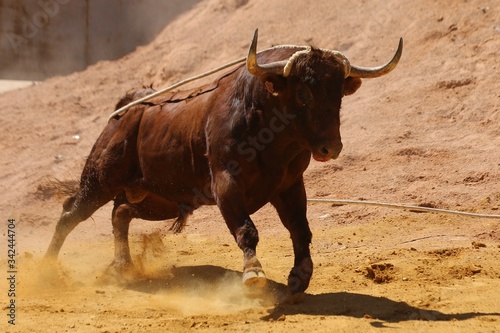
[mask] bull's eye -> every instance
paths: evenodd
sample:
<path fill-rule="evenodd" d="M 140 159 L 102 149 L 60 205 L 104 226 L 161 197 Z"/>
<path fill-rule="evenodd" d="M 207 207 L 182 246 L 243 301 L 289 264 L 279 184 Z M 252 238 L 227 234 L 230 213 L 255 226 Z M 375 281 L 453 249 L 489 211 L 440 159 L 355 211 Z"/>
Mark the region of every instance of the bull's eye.
<path fill-rule="evenodd" d="M 295 100 L 296 98 L 296 105 L 299 107 L 304 107 L 309 106 L 312 104 L 313 100 L 313 96 L 311 91 L 307 85 L 298 85 L 296 89 Z"/>

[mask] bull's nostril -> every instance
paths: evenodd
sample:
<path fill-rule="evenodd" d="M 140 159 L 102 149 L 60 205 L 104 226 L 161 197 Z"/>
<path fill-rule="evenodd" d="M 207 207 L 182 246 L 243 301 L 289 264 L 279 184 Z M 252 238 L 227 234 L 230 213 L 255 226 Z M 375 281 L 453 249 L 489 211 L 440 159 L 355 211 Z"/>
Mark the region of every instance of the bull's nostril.
<path fill-rule="evenodd" d="M 326 155 L 330 154 L 329 153 L 329 150 L 325 147 L 324 147 L 320 150 L 321 154 Z"/>

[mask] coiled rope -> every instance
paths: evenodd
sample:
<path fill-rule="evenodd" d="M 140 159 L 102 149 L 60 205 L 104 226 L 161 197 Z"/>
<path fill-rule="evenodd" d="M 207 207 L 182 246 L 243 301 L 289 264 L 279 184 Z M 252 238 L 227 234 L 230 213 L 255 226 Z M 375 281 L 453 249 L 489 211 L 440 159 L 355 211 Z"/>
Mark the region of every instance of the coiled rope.
<path fill-rule="evenodd" d="M 428 212 L 457 215 L 467 216 L 472 217 L 481 218 L 500 219 L 500 215 L 476 213 L 459 211 L 417 206 L 398 204 L 383 203 L 370 201 L 356 200 L 345 200 L 313 198 L 308 198 L 307 201 L 314 203 L 329 203 L 341 205 L 346 205 L 350 204 L 355 205 L 359 205 L 376 206 L 396 209 L 411 210 L 411 211 Z"/>

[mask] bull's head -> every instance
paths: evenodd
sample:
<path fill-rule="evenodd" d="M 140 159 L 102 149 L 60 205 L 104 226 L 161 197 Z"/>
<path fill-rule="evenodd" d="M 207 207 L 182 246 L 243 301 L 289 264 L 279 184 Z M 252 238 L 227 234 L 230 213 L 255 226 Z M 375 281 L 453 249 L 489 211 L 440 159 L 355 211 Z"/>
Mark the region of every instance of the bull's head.
<path fill-rule="evenodd" d="M 340 133 L 340 111 L 342 96 L 353 94 L 361 86 L 361 78 L 373 78 L 383 76 L 395 68 L 401 56 L 403 43 L 401 38 L 397 51 L 391 60 L 384 65 L 372 68 L 358 67 L 351 65 L 346 56 L 337 51 L 307 47 L 300 47 L 289 59 L 265 64 L 258 64 L 256 51 L 258 31 L 256 30 L 247 58 L 247 69 L 252 75 L 260 77 L 265 81 L 265 86 L 273 96 L 277 98 L 281 96 L 288 111 L 298 115 L 297 124 L 301 129 L 304 139 L 304 145 L 313 153 L 313 158 L 319 161 L 326 161 L 337 158 L 342 149 L 342 145 Z"/>

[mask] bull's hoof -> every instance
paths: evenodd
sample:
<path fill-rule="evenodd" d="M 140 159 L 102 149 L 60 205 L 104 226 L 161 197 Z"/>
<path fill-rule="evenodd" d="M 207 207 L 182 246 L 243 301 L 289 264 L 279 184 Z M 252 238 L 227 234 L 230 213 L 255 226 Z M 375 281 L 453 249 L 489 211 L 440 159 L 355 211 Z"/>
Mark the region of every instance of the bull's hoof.
<path fill-rule="evenodd" d="M 101 283 L 106 284 L 126 284 L 131 283 L 137 280 L 142 276 L 140 273 L 132 263 L 118 263 L 114 261 L 106 268 L 103 274 L 99 279 Z"/>
<path fill-rule="evenodd" d="M 294 295 L 297 294 L 302 293 L 308 288 L 310 280 L 312 275 L 313 269 L 313 264 L 311 258 L 307 257 L 301 261 L 300 265 L 293 267 L 289 275 L 288 280 L 288 286 L 290 295 Z"/>
<path fill-rule="evenodd" d="M 242 280 L 243 280 L 244 285 L 251 287 L 257 287 L 261 288 L 267 285 L 267 280 L 264 272 L 260 269 L 252 269 L 244 272 Z"/>

